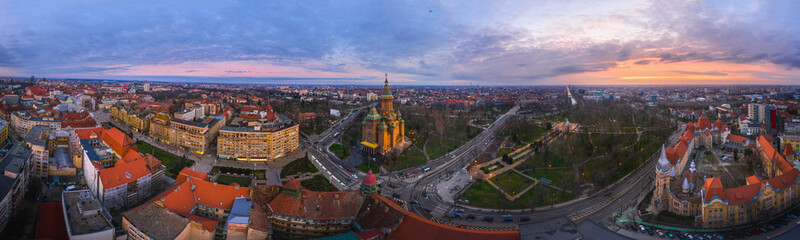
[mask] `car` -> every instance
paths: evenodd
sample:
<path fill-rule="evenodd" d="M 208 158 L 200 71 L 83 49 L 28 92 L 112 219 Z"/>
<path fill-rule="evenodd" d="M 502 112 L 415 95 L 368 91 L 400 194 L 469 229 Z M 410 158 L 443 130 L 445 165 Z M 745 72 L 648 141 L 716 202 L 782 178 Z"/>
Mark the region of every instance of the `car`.
<path fill-rule="evenodd" d="M 517 220 L 520 222 L 525 222 L 530 221 L 530 217 L 522 217 Z"/>
<path fill-rule="evenodd" d="M 513 218 L 511 217 L 506 217 L 502 219 L 502 222 L 512 222 L 513 220 Z"/>
<path fill-rule="evenodd" d="M 666 236 L 671 239 L 672 239 L 676 236 L 671 232 L 667 232 Z"/>
<path fill-rule="evenodd" d="M 692 240 L 696 238 L 692 235 L 693 234 L 688 233 L 685 234 L 686 239 Z"/>
<path fill-rule="evenodd" d="M 461 218 L 462 214 L 460 213 L 454 212 L 449 215 L 453 218 Z"/>
<path fill-rule="evenodd" d="M 677 235 L 679 239 L 683 240 L 687 240 L 687 239 L 684 235 L 678 234 L 680 235 Z"/>
<path fill-rule="evenodd" d="M 416 200 L 411 201 L 412 204 L 418 204 L 420 203 Z"/>
<path fill-rule="evenodd" d="M 763 233 L 767 232 L 768 230 L 766 227 L 762 226 L 761 226 L 757 228 L 758 232 Z"/>
<path fill-rule="evenodd" d="M 772 224 L 767 224 L 766 227 L 768 230 L 769 231 L 771 231 L 775 229 L 775 226 L 771 225 Z"/>
<path fill-rule="evenodd" d="M 395 193 L 391 195 L 396 198 L 400 198 L 402 196 L 398 193 Z"/>
<path fill-rule="evenodd" d="M 464 209 L 458 208 L 454 210 L 457 212 L 464 212 Z"/>
<path fill-rule="evenodd" d="M 629 225 L 631 230 L 635 232 L 637 228 L 635 224 L 632 223 Z"/>
<path fill-rule="evenodd" d="M 640 225 L 639 224 L 639 229 L 641 233 L 645 233 L 647 231 L 644 226 Z"/>
<path fill-rule="evenodd" d="M 647 232 L 649 235 L 654 235 L 655 234 L 653 230 L 652 229 L 648 229 Z"/>
<path fill-rule="evenodd" d="M 657 235 L 661 238 L 664 238 L 666 236 L 662 231 L 658 230 L 656 230 Z"/>
<path fill-rule="evenodd" d="M 472 214 L 468 215 L 467 215 L 466 219 L 471 220 L 475 219 L 476 218 L 475 215 L 470 215 Z"/>
<path fill-rule="evenodd" d="M 492 222 L 493 221 L 493 217 L 484 217 L 483 220 L 488 222 Z"/>

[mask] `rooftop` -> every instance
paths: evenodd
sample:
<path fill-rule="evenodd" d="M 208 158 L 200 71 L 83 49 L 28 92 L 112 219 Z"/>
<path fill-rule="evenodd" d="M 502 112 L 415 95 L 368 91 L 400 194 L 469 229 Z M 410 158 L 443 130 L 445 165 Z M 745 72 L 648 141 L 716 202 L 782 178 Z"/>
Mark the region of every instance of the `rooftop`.
<path fill-rule="evenodd" d="M 186 227 L 189 222 L 189 220 L 176 214 L 174 214 L 156 204 L 150 202 L 141 206 L 122 213 L 122 215 L 142 232 L 152 239 L 159 240 L 175 239 Z"/>
<path fill-rule="evenodd" d="M 76 235 L 85 234 L 109 230 L 113 231 L 113 227 L 111 223 L 111 216 L 102 206 L 98 200 L 94 198 L 88 190 L 78 190 L 74 191 L 64 191 L 62 194 L 62 203 L 66 213 L 68 229 L 70 235 Z"/>

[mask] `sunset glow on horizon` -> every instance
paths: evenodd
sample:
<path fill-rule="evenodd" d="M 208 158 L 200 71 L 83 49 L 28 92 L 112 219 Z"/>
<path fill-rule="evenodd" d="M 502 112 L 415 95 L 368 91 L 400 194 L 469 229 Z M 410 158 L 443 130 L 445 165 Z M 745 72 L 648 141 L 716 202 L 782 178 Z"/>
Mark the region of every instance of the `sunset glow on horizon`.
<path fill-rule="evenodd" d="M 45 4 L 0 0 L 5 7 L 0 9 L 0 75 L 69 78 L 168 81 L 334 84 L 378 84 L 386 72 L 397 85 L 460 85 L 474 83 L 485 85 L 505 85 L 754 84 L 787 85 L 800 84 L 800 14 L 800 1 L 662 1 L 648 0 L 626 1 L 583 1 L 397 2 L 350 1 L 346 2 L 206 2 L 201 4 L 177 2 L 62 2 Z"/>

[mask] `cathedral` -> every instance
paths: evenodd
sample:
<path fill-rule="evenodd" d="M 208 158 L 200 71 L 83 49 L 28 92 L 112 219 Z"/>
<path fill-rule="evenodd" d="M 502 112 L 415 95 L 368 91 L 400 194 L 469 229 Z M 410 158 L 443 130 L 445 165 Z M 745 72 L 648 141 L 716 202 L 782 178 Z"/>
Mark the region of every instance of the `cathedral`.
<path fill-rule="evenodd" d="M 399 111 L 393 109 L 393 97 L 388 85 L 388 75 L 387 73 L 382 95 L 380 96 L 381 105 L 380 113 L 373 106 L 362 123 L 362 140 L 361 144 L 365 152 L 374 155 L 383 155 L 395 149 L 400 149 L 402 145 L 406 142 L 404 127 L 405 123 Z"/>

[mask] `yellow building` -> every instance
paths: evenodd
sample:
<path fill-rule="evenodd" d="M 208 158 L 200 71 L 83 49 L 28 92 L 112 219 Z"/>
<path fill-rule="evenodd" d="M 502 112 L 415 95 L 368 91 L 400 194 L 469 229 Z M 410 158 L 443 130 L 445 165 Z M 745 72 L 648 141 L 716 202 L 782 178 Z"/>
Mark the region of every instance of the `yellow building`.
<path fill-rule="evenodd" d="M 208 148 L 211 142 L 217 135 L 221 127 L 224 123 L 221 116 L 215 116 L 209 117 L 201 122 L 197 122 L 181 120 L 169 120 L 161 114 L 153 116 L 150 126 L 149 135 L 155 139 L 181 149 L 193 152 L 197 154 L 204 154 Z"/>
<path fill-rule="evenodd" d="M 133 131 L 141 132 L 149 129 L 150 118 L 152 118 L 155 114 L 140 111 L 115 105 L 110 107 L 109 111 L 112 117 L 118 121 L 130 127 Z"/>
<path fill-rule="evenodd" d="M 381 98 L 381 108 L 380 115 L 374 107 L 372 107 L 362 123 L 362 145 L 364 150 L 371 154 L 378 154 L 383 155 L 393 150 L 400 148 L 402 143 L 406 142 L 404 127 L 405 123 L 400 112 L 393 109 L 393 97 L 388 85 L 388 75 L 387 75 Z"/>
<path fill-rule="evenodd" d="M 299 148 L 299 124 L 294 124 L 290 121 L 285 123 L 270 127 L 257 126 L 253 127 L 223 127 L 220 129 L 217 143 L 217 153 L 220 158 L 232 159 L 250 161 L 262 161 L 273 160 Z"/>
<path fill-rule="evenodd" d="M 667 211 L 677 215 L 695 217 L 694 226 L 709 228 L 721 228 L 752 223 L 782 212 L 800 201 L 800 191 L 797 190 L 800 177 L 800 170 L 793 168 L 791 164 L 764 136 L 758 136 L 756 143 L 756 149 L 768 179 L 762 180 L 755 175 L 746 177 L 746 185 L 726 189 L 719 178 L 701 178 L 702 174 L 696 172 L 695 162 L 691 162 L 688 168 L 684 170 L 690 154 L 695 147 L 702 146 L 708 148 L 722 145 L 730 130 L 718 120 L 713 125 L 703 116 L 696 125 L 692 123 L 687 124 L 686 131 L 680 138 L 675 147 L 663 148 L 656 169 L 656 185 L 651 203 L 658 211 Z"/>
<path fill-rule="evenodd" d="M 7 142 L 8 138 L 8 132 L 9 124 L 8 122 L 4 120 L 0 120 L 0 146 L 4 145 Z"/>

